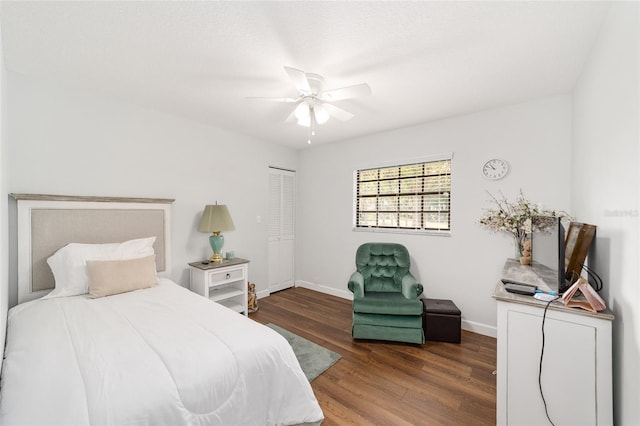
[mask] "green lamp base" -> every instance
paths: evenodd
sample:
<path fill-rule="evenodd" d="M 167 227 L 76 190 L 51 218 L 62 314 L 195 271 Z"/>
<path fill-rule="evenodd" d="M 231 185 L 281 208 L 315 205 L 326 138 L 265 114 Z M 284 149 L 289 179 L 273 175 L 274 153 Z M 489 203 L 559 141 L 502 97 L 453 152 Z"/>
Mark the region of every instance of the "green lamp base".
<path fill-rule="evenodd" d="M 212 262 L 216 263 L 220 263 L 224 260 L 221 255 L 221 250 L 224 243 L 224 239 L 223 235 L 220 235 L 220 232 L 214 232 L 212 236 L 209 237 L 210 244 L 213 251 L 213 255 L 208 259 Z"/>

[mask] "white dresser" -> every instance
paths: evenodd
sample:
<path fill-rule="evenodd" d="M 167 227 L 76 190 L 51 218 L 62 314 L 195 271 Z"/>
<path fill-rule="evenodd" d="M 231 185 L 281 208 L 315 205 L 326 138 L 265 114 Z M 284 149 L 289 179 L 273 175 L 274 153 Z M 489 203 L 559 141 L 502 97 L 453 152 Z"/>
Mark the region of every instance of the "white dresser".
<path fill-rule="evenodd" d="M 190 269 L 190 290 L 247 316 L 248 314 L 247 304 L 248 292 L 248 260 L 239 258 L 230 260 L 225 260 L 220 263 L 211 262 L 207 263 L 197 262 L 189 263 Z"/>
<path fill-rule="evenodd" d="M 541 383 L 549 415 L 555 425 L 613 425 L 612 388 L 612 313 L 608 310 L 594 314 L 584 310 L 564 307 L 560 302 L 552 302 L 547 311 L 544 329 L 544 352 Z M 538 379 L 542 346 L 542 321 L 546 303 L 533 298 L 505 292 L 502 282 L 498 282 L 493 295 L 497 302 L 497 425 L 548 425 Z M 525 283 L 534 283 L 544 289 L 544 283 L 540 282 L 529 266 L 521 266 L 517 260 L 509 259 L 505 265 L 502 277 Z"/>

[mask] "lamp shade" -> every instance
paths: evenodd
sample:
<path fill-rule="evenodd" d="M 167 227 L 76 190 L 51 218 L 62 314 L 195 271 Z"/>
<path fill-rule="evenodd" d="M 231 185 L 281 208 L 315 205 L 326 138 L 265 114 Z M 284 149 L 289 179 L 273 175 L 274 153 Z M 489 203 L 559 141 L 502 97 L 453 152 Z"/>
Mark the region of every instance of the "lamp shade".
<path fill-rule="evenodd" d="M 234 225 L 226 205 L 217 205 L 206 205 L 198 227 L 198 231 L 203 232 L 213 232 L 230 231 L 235 229 Z"/>

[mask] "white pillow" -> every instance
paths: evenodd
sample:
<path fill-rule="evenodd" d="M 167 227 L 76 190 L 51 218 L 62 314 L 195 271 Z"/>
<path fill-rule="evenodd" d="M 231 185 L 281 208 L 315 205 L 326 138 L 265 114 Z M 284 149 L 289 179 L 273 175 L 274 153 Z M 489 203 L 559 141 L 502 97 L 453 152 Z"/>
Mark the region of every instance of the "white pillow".
<path fill-rule="evenodd" d="M 125 260 L 146 257 L 154 254 L 153 244 L 156 237 L 143 238 L 131 240 L 121 243 L 97 244 L 89 244 L 71 243 L 61 248 L 53 255 L 46 260 L 53 273 L 55 281 L 55 289 L 45 297 L 47 298 L 73 296 L 88 293 L 89 281 L 86 264 L 86 260 Z"/>

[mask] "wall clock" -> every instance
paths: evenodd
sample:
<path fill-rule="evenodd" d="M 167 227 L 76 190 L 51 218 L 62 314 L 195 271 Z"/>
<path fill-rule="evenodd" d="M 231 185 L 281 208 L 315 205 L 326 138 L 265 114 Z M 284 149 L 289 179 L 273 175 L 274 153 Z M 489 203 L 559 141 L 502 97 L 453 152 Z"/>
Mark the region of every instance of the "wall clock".
<path fill-rule="evenodd" d="M 498 180 L 503 178 L 509 173 L 510 167 L 507 161 L 500 159 L 494 158 L 496 159 L 491 159 L 485 162 L 482 168 L 482 172 L 485 178 L 492 180 Z"/>

